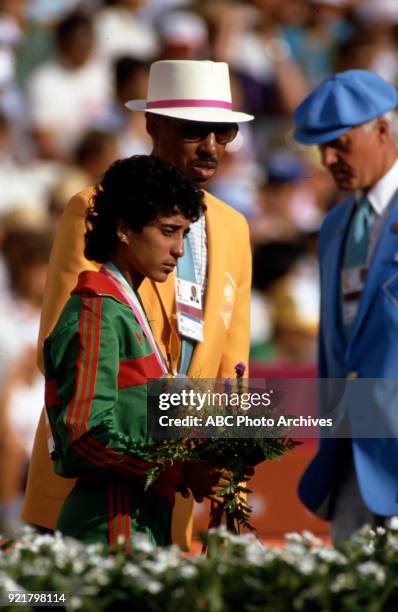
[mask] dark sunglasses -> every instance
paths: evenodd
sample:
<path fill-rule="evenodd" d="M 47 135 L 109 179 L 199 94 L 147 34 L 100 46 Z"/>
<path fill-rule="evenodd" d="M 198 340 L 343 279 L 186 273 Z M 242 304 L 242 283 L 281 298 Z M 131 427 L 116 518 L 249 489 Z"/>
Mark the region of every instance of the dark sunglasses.
<path fill-rule="evenodd" d="M 164 117 L 165 121 L 172 124 L 176 129 L 180 137 L 187 142 L 199 142 L 206 139 L 210 133 L 214 133 L 217 143 L 222 144 L 227 144 L 233 141 L 238 133 L 239 129 L 237 124 L 223 123 L 208 123 L 192 121 L 187 121 Z"/>

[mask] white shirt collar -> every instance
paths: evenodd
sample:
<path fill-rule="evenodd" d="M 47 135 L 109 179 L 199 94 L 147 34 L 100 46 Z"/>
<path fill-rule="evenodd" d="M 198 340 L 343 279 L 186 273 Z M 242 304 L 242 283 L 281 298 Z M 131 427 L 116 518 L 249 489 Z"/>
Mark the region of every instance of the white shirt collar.
<path fill-rule="evenodd" d="M 378 215 L 382 215 L 390 203 L 398 188 L 398 157 L 387 173 L 367 192 L 367 197 L 374 212 Z M 362 192 L 357 192 L 357 201 L 359 201 L 362 195 Z"/>

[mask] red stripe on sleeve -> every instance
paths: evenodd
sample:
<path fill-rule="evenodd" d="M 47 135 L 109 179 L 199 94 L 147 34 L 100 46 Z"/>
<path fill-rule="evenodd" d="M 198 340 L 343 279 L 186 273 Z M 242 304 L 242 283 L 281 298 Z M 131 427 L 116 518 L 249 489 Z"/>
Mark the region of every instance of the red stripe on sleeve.
<path fill-rule="evenodd" d="M 87 399 L 84 415 L 83 414 L 82 432 L 86 433 L 88 429 L 87 424 L 94 394 L 99 357 L 100 337 L 101 319 L 102 299 L 99 299 L 96 304 L 94 339 L 94 353 L 91 365 L 91 375 L 90 386 Z"/>
<path fill-rule="evenodd" d="M 124 455 L 100 443 L 92 437 L 87 436 L 85 439 L 89 448 L 91 448 L 93 453 L 98 452 L 101 454 L 105 454 L 118 461 L 122 460 L 136 469 L 146 470 L 150 468 L 155 467 L 154 463 L 141 460 L 132 456 Z"/>
<path fill-rule="evenodd" d="M 50 380 L 46 380 L 45 385 L 45 404 L 47 408 L 53 407 L 62 403 L 58 395 L 57 384 L 55 378 Z"/>
<path fill-rule="evenodd" d="M 93 337 L 93 308 L 94 298 L 90 297 L 87 306 L 88 313 L 87 326 L 87 336 L 85 350 L 85 356 L 82 375 L 82 383 L 79 401 L 74 419 L 74 423 L 75 437 L 78 438 L 80 434 L 79 427 L 80 421 L 80 417 L 86 401 L 88 378 L 90 372 L 95 378 L 95 371 L 92 366 L 91 361 L 91 357 Z M 84 337 L 80 339 L 82 347 L 84 344 Z"/>
<path fill-rule="evenodd" d="M 66 419 L 66 427 L 68 431 L 68 442 L 70 443 L 73 441 L 74 437 L 72 422 L 73 415 L 75 407 L 77 400 L 79 385 L 80 378 L 82 374 L 82 365 L 83 357 L 82 344 L 80 341 L 80 346 L 76 370 L 76 380 L 75 393 L 70 404 Z M 84 338 L 84 332 L 86 312 L 85 307 L 85 298 L 86 297 L 82 296 L 82 312 L 80 313 L 79 328 L 79 333 L 80 339 Z"/>
<path fill-rule="evenodd" d="M 80 314 L 79 329 L 80 344 L 76 375 L 75 392 L 74 396 L 71 401 L 66 420 L 66 426 L 68 430 L 68 440 L 70 444 L 74 439 L 79 437 L 78 419 L 82 404 L 84 400 L 85 389 L 87 384 L 87 379 L 89 371 L 91 346 L 91 321 L 92 315 L 91 308 L 94 298 L 82 295 L 82 310 Z M 84 338 L 87 332 L 87 339 Z"/>
<path fill-rule="evenodd" d="M 72 445 L 73 449 L 91 463 L 103 469 L 108 469 L 112 467 L 116 468 L 120 471 L 130 476 L 144 476 L 150 464 L 147 464 L 145 468 L 138 466 L 130 465 L 125 463 L 105 451 L 111 450 L 103 447 L 104 451 L 96 450 L 91 446 L 82 438 L 81 438 Z M 118 457 L 117 453 L 114 454 Z"/>
<path fill-rule="evenodd" d="M 159 378 L 163 373 L 161 368 L 154 354 L 153 353 L 147 356 L 128 360 L 122 360 L 120 363 L 118 378 L 118 389 L 125 388 L 146 384 L 148 378 Z"/>

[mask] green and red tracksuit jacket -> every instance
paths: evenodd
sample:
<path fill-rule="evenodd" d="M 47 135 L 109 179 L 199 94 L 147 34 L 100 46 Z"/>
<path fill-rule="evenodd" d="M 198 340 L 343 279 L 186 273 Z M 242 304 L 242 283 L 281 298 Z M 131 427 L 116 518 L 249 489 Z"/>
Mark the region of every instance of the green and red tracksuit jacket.
<path fill-rule="evenodd" d="M 46 387 L 45 398 L 46 409 L 53 436 L 54 447 L 51 453 L 56 473 L 64 477 L 109 479 L 115 473 L 132 480 L 141 491 L 147 470 L 152 465 L 143 460 L 150 441 L 147 434 L 147 378 L 160 378 L 163 373 L 147 339 L 125 297 L 106 276 L 99 272 L 85 271 L 80 274 L 78 282 L 53 331 L 45 342 L 44 351 Z M 181 465 L 176 465 L 152 486 L 173 505 L 176 487 L 181 483 Z"/>

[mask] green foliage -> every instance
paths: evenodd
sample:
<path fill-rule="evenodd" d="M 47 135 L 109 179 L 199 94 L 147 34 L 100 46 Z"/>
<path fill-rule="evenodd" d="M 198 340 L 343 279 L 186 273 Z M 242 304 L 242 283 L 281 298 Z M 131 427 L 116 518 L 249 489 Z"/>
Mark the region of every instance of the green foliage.
<path fill-rule="evenodd" d="M 208 555 L 186 558 L 176 547 L 158 548 L 136 533 L 132 538 L 132 553 L 119 552 L 110 556 L 98 545 L 86 545 L 61 536 L 38 535 L 27 528 L 14 543 L 9 543 L 0 550 L 0 595 L 5 596 L 7 591 L 14 590 L 64 592 L 67 596 L 66 610 L 70 611 L 97 612 L 128 610 L 143 612 L 254 612 L 396 612 L 398 608 L 398 523 L 393 519 L 390 528 L 365 529 L 337 548 L 327 547 L 309 533 L 287 535 L 287 544 L 282 548 L 272 548 L 262 545 L 252 534 L 232 535 L 224 529 L 213 530 L 207 537 Z"/>
<path fill-rule="evenodd" d="M 250 438 L 246 439 L 226 438 L 211 438 L 194 440 L 187 438 L 164 440 L 150 449 L 145 456 L 146 460 L 158 464 L 147 472 L 145 491 L 149 488 L 164 471 L 179 461 L 193 461 L 206 460 L 229 471 L 231 475 L 231 485 L 219 491 L 219 495 L 225 497 L 224 511 L 227 523 L 233 532 L 237 533 L 242 527 L 254 531 L 256 530 L 250 523 L 251 508 L 242 495 L 251 491 L 241 484 L 246 481 L 245 474 L 245 468 L 249 465 L 253 466 L 266 460 L 273 460 L 279 458 L 296 446 L 297 443 L 290 439 L 276 438 Z"/>

